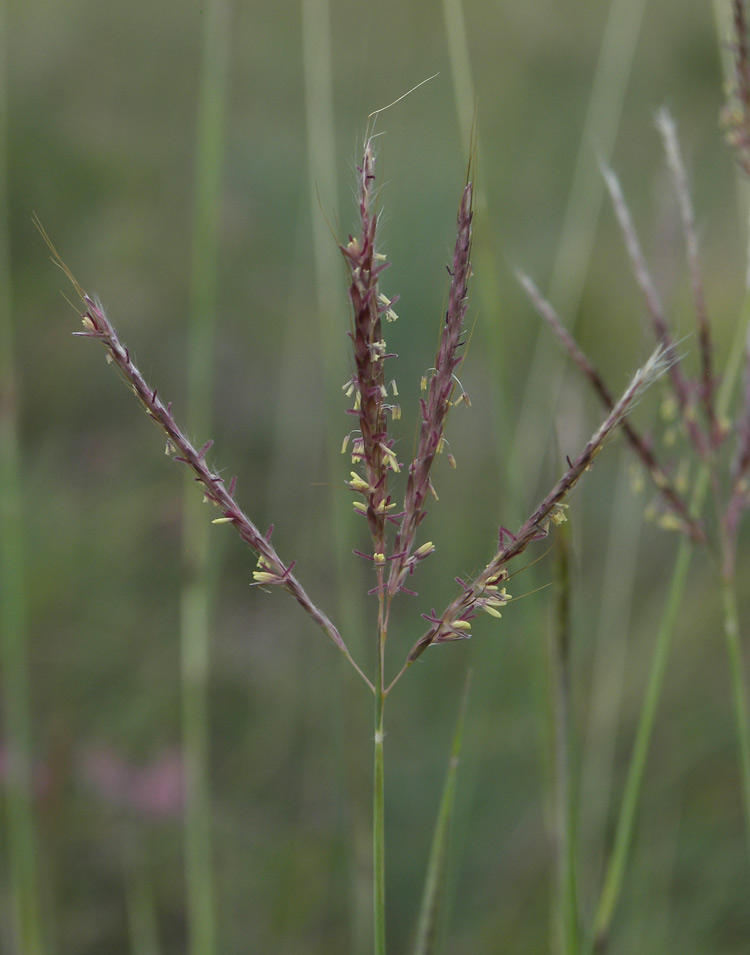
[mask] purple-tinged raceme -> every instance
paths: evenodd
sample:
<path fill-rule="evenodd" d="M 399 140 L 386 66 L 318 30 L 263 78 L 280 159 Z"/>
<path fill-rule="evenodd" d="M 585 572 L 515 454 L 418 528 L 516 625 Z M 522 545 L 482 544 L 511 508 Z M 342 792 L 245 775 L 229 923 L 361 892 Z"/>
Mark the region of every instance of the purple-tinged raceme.
<path fill-rule="evenodd" d="M 360 234 L 341 246 L 350 274 L 349 294 L 353 310 L 353 324 L 350 333 L 353 344 L 355 371 L 346 386 L 347 393 L 354 396 L 353 414 L 359 419 L 359 432 L 352 438 L 352 462 L 364 466 L 364 477 L 354 474 L 348 486 L 365 497 L 365 503 L 357 502 L 355 509 L 366 515 L 374 545 L 373 561 L 382 566 L 386 558 L 386 520 L 395 506 L 388 493 L 388 472 L 401 470 L 393 450 L 393 441 L 388 432 L 387 414 L 397 412 L 387 401 L 385 362 L 388 357 L 382 331 L 382 319 L 392 320 L 396 317 L 392 307 L 396 299 L 389 299 L 379 292 L 378 278 L 388 264 L 376 250 L 378 217 L 375 208 L 374 173 L 374 153 L 372 139 L 368 139 L 359 173 L 359 196 Z"/>
<path fill-rule="evenodd" d="M 382 681 L 382 658 L 391 602 L 399 591 L 411 592 L 404 584 L 419 562 L 435 550 L 431 540 L 415 547 L 417 531 L 425 515 L 426 500 L 433 491 L 429 472 L 437 454 L 443 449 L 445 420 L 452 405 L 468 398 L 462 389 L 457 401 L 452 400 L 458 381 L 470 281 L 473 214 L 473 187 L 468 175 L 459 206 L 449 296 L 435 363 L 423 380 L 424 397 L 420 398 L 420 429 L 415 456 L 409 465 L 403 512 L 395 515 L 388 487 L 389 472 L 400 472 L 387 426 L 387 415 L 395 410 L 388 404 L 384 363 L 390 355 L 383 337 L 383 319 L 393 319 L 392 301 L 379 292 L 378 279 L 387 263 L 376 250 L 377 216 L 374 210 L 374 157 L 371 138 L 367 140 L 359 173 L 359 234 L 341 246 L 351 277 L 349 293 L 353 308 L 352 331 L 355 370 L 345 388 L 355 401 L 350 413 L 358 417 L 359 429 L 352 441 L 352 459 L 363 473 L 353 472 L 349 487 L 365 498 L 354 509 L 367 516 L 374 547 L 373 556 L 357 553 L 372 560 L 378 571 L 378 583 L 373 592 L 379 594 L 380 677 Z M 407 667 L 430 645 L 469 638 L 472 619 L 481 611 L 498 618 L 511 597 L 504 585 L 508 578 L 507 564 L 532 542 L 546 536 L 550 524 L 565 521 L 564 500 L 617 426 L 624 420 L 635 400 L 674 360 L 674 346 L 665 333 L 664 340 L 636 376 L 620 400 L 615 403 L 607 392 L 608 417 L 552 490 L 515 535 L 501 528 L 498 551 L 482 572 L 469 582 L 457 578 L 462 593 L 438 616 L 435 611 L 423 615 L 431 625 L 408 654 L 403 668 L 389 686 L 379 684 L 386 695 Z M 396 524 L 395 542 L 389 554 L 386 534 L 388 523 Z M 691 524 L 685 506 L 675 496 L 674 507 L 686 524 Z M 387 583 L 382 572 L 387 563 L 390 567 Z"/>
<path fill-rule="evenodd" d="M 431 624 L 430 628 L 414 645 L 407 658 L 407 664 L 415 661 L 429 645 L 466 638 L 470 635 L 471 621 L 480 610 L 495 611 L 510 599 L 503 589 L 497 589 L 507 577 L 507 564 L 522 553 L 531 542 L 545 537 L 550 523 L 562 523 L 565 519 L 563 502 L 584 472 L 588 469 L 610 435 L 621 423 L 643 391 L 668 368 L 670 360 L 665 349 L 660 346 L 635 375 L 624 393 L 605 420 L 561 478 L 514 536 L 501 528 L 498 551 L 482 572 L 469 583 L 459 581 L 463 592 L 438 616 L 435 611 L 423 615 Z"/>
<path fill-rule="evenodd" d="M 660 515 L 659 524 L 665 528 L 683 530 L 696 542 L 705 542 L 705 533 L 699 522 L 691 515 L 687 504 L 668 475 L 658 462 L 648 442 L 626 419 L 622 425 L 624 435 L 645 468 L 669 512 Z M 541 294 L 531 279 L 518 271 L 517 277 L 536 310 L 546 322 L 570 357 L 589 381 L 607 410 L 614 408 L 614 399 L 602 377 L 583 352 L 550 303 Z"/>
<path fill-rule="evenodd" d="M 425 503 L 432 489 L 429 474 L 435 457 L 443 448 L 445 419 L 453 403 L 452 398 L 457 382 L 456 372 L 462 360 L 459 350 L 462 345 L 463 325 L 468 305 L 468 284 L 471 274 L 470 256 L 472 239 L 473 201 L 472 183 L 468 182 L 463 191 L 459 208 L 457 237 L 454 253 L 448 304 L 436 359 L 427 386 L 427 397 L 420 400 L 421 414 L 420 435 L 416 454 L 409 467 L 404 510 L 396 540 L 388 587 L 391 597 L 402 588 L 406 576 L 413 571 L 415 564 L 434 549 L 429 542 L 412 553 L 417 529 L 425 514 Z M 469 401 L 462 390 L 458 400 Z"/>
<path fill-rule="evenodd" d="M 128 348 L 121 343 L 101 304 L 82 292 L 87 309 L 82 318 L 85 331 L 74 333 L 79 336 L 98 340 L 106 347 L 109 358 L 119 369 L 148 414 L 165 432 L 168 443 L 168 451 L 174 452 L 174 460 L 184 464 L 191 469 L 202 488 L 205 500 L 215 505 L 223 514 L 213 522 L 233 524 L 242 539 L 259 555 L 258 568 L 253 574 L 255 583 L 265 586 L 279 586 L 291 593 L 307 612 L 342 651 L 346 652 L 346 647 L 336 627 L 312 602 L 292 572 L 293 564 L 285 565 L 270 542 L 272 526 L 264 536 L 239 506 L 234 499 L 235 478 L 226 486 L 223 478 L 206 465 L 205 455 L 214 442 L 209 441 L 198 451 L 175 423 L 170 404 L 164 405 L 156 390 L 149 386 L 132 360 Z"/>
<path fill-rule="evenodd" d="M 363 467 L 364 475 L 353 472 L 349 486 L 366 500 L 355 504 L 355 509 L 367 516 L 374 547 L 373 561 L 379 566 L 390 563 L 387 591 L 390 600 L 400 589 L 417 564 L 435 550 L 430 541 L 414 549 L 417 528 L 424 517 L 427 498 L 433 491 L 429 473 L 436 455 L 444 448 L 444 423 L 453 400 L 468 301 L 473 211 L 473 186 L 467 181 L 460 202 L 448 302 L 435 363 L 423 380 L 426 397 L 420 398 L 421 424 L 416 454 L 409 466 L 403 511 L 398 515 L 390 514 L 396 506 L 388 492 L 388 474 L 401 471 L 387 427 L 387 414 L 398 416 L 399 409 L 385 402 L 388 396 L 384 364 L 389 355 L 382 331 L 382 319 L 394 320 L 393 302 L 379 291 L 378 278 L 388 263 L 376 250 L 377 216 L 374 210 L 374 155 L 371 137 L 367 140 L 359 173 L 360 234 L 341 246 L 351 277 L 349 293 L 353 309 L 352 338 L 356 371 L 345 387 L 356 398 L 352 413 L 359 417 L 359 432 L 352 440 L 352 460 Z M 392 554 L 387 553 L 386 531 L 387 521 L 398 526 Z M 463 390 L 458 400 L 469 401 Z"/>
<path fill-rule="evenodd" d="M 97 340 L 105 346 L 108 360 L 116 365 L 151 419 L 157 423 L 167 437 L 167 453 L 174 454 L 174 460 L 187 466 L 194 473 L 194 479 L 202 488 L 204 500 L 215 505 L 222 514 L 212 523 L 233 525 L 241 538 L 258 556 L 258 565 L 253 575 L 254 585 L 279 587 L 292 595 L 312 619 L 344 654 L 372 690 L 372 684 L 353 659 L 336 626 L 312 601 L 293 572 L 294 562 L 285 565 L 271 543 L 272 525 L 264 535 L 238 505 L 234 497 L 236 478 L 225 484 L 224 479 L 207 465 L 205 456 L 214 443 L 210 440 L 197 450 L 177 424 L 172 413 L 171 402 L 165 405 L 155 389 L 148 384 L 131 358 L 129 350 L 120 340 L 101 304 L 85 292 L 58 254 L 39 221 L 34 220 L 58 264 L 70 280 L 86 307 L 82 320 L 85 331 L 73 333 L 78 336 Z"/>
<path fill-rule="evenodd" d="M 733 36 L 732 46 L 734 57 L 734 76 L 729 85 L 728 101 L 722 112 L 722 119 L 728 143 L 734 150 L 738 163 L 746 174 L 750 175 L 750 50 L 744 4 L 743 0 L 732 0 Z"/>
<path fill-rule="evenodd" d="M 643 295 L 657 341 L 665 347 L 673 360 L 669 372 L 675 398 L 680 409 L 682 419 L 699 456 L 704 459 L 710 454 L 711 441 L 701 430 L 697 422 L 694 409 L 696 393 L 690 386 L 677 361 L 676 344 L 671 332 L 653 279 L 649 270 L 617 176 L 611 169 L 603 168 L 603 174 L 623 237 L 634 275 Z"/>

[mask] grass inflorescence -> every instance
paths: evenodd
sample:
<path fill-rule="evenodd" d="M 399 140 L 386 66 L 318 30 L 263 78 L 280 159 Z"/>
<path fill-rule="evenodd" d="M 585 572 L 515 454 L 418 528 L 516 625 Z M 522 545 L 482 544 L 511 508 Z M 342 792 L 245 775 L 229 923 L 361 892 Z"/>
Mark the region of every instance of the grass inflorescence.
<path fill-rule="evenodd" d="M 338 483 L 352 497 L 357 539 L 353 556 L 369 573 L 361 597 L 370 614 L 367 654 L 335 613 L 323 610 L 298 572 L 296 560 L 283 557 L 273 540 L 273 524 L 264 530 L 239 503 L 236 478 L 227 479 L 210 463 L 213 441 L 192 442 L 170 404 L 143 375 L 100 302 L 80 285 L 41 231 L 81 299 L 83 329 L 74 334 L 99 342 L 165 440 L 167 454 L 190 474 L 197 496 L 214 507 L 213 525 L 231 527 L 254 554 L 253 588 L 289 594 L 357 676 L 352 685 L 366 689 L 374 703 L 371 870 L 373 945 L 376 955 L 385 955 L 390 941 L 386 928 L 386 726 L 387 701 L 430 647 L 466 642 L 481 615 L 501 629 L 514 617 L 509 583 L 513 562 L 566 521 L 568 499 L 618 427 L 653 485 L 653 500 L 643 509 L 661 529 L 680 533 L 662 620 L 656 634 L 630 760 L 594 905 L 587 912 L 578 895 L 580 846 L 574 804 L 577 789 L 572 690 L 575 671 L 570 540 L 560 533 L 558 603 L 551 648 L 554 773 L 553 849 L 559 949 L 567 955 L 608 948 L 630 856 L 650 746 L 693 549 L 706 548 L 716 557 L 738 745 L 739 779 L 750 855 L 750 736 L 747 692 L 739 625 L 737 552 L 740 520 L 750 501 L 750 343 L 745 306 L 727 367 L 716 361 L 712 316 L 701 273 L 700 251 L 688 179 L 673 119 L 663 110 L 657 120 L 678 205 L 694 313 L 697 371 L 691 375 L 682 359 L 693 343 L 674 334 L 618 178 L 604 162 L 602 173 L 655 340 L 655 347 L 619 397 L 554 308 L 528 275 L 518 273 L 524 291 L 603 404 L 602 420 L 578 452 L 565 458 L 559 477 L 511 530 L 501 525 L 474 551 L 471 571 L 442 581 L 437 608 L 419 605 L 418 579 L 449 532 L 437 522 L 434 467 L 441 454 L 455 465 L 445 437 L 457 405 L 464 414 L 472 405 L 461 381 L 466 353 L 477 213 L 476 144 L 473 133 L 466 176 L 460 190 L 447 292 L 434 359 L 421 376 L 420 396 L 412 409 L 403 409 L 394 373 L 397 358 L 387 341 L 399 309 L 399 297 L 386 288 L 389 262 L 383 250 L 377 138 L 368 130 L 356 169 L 357 227 L 337 245 L 347 269 L 351 374 L 343 388 L 349 402 L 344 452 L 351 457 Z M 468 694 L 467 680 L 430 852 L 421 911 L 415 921 L 415 953 L 436 953 L 445 900 L 449 837 Z M 186 903 L 194 952 L 218 950 L 210 869 L 210 807 L 205 801 L 184 817 L 193 895 Z M 744 5 L 735 0 L 733 10 L 735 75 L 724 120 L 741 169 L 750 170 L 750 70 Z M 663 379 L 686 469 L 628 418 L 640 397 L 658 379 Z M 206 686 L 210 669 L 207 630 L 198 637 L 202 664 L 194 735 L 184 734 L 187 762 L 200 760 L 196 788 L 208 793 Z M 411 455 L 405 455 L 392 425 L 404 415 L 416 434 Z M 207 355 L 196 373 L 202 384 L 189 400 L 200 405 L 209 374 Z M 205 553 L 206 520 L 201 532 L 186 540 L 186 550 Z M 207 273 L 196 297 L 205 300 L 213 277 Z M 193 355 L 200 351 L 204 332 L 196 324 Z M 517 440 L 532 442 L 538 437 L 521 428 Z M 30 876 L 26 890 L 31 902 L 36 891 Z M 209 417 L 198 420 L 198 430 L 210 428 Z M 184 523 L 204 518 L 197 508 Z"/>
<path fill-rule="evenodd" d="M 386 699 L 411 665 L 431 646 L 469 638 L 473 620 L 481 611 L 496 619 L 512 598 L 505 586 L 509 576 L 508 565 L 533 543 L 546 537 L 550 526 L 565 520 L 565 500 L 646 388 L 674 363 L 674 356 L 663 342 L 637 372 L 619 400 L 610 402 L 605 419 L 556 483 L 515 533 L 500 527 L 495 552 L 480 572 L 468 580 L 456 578 L 460 593 L 439 612 L 434 609 L 421 614 L 428 628 L 406 649 L 399 633 L 394 644 L 402 662 L 391 679 L 386 674 L 386 645 L 393 601 L 400 593 L 415 594 L 410 583 L 420 564 L 436 550 L 432 540 L 418 540 L 434 490 L 430 470 L 445 446 L 445 429 L 449 411 L 457 404 L 470 405 L 458 376 L 465 346 L 474 212 L 470 162 L 457 213 L 457 230 L 446 309 L 434 365 L 423 375 L 415 455 L 407 465 L 399 461 L 388 423 L 402 413 L 395 401 L 397 387 L 385 369 L 392 358 L 385 337 L 387 326 L 396 320 L 396 296 L 383 294 L 379 279 L 389 263 L 380 251 L 374 140 L 368 135 L 358 170 L 359 231 L 340 246 L 349 271 L 353 372 L 344 389 L 353 401 L 350 413 L 356 422 L 345 443 L 354 467 L 347 485 L 356 496 L 354 512 L 366 521 L 371 542 L 371 552 L 354 551 L 373 566 L 376 582 L 370 592 L 377 597 L 376 668 L 372 676 L 350 653 L 346 641 L 329 616 L 315 604 L 294 572 L 294 561 L 284 561 L 272 544 L 272 527 L 263 533 L 236 501 L 236 478 L 227 481 L 206 462 L 212 440 L 197 449 L 178 424 L 171 407 L 142 375 L 99 301 L 80 286 L 41 231 L 83 302 L 83 330 L 74 334 L 100 342 L 148 415 L 164 432 L 167 454 L 190 470 L 204 500 L 219 509 L 213 524 L 232 526 L 258 558 L 252 582 L 265 589 L 278 589 L 290 594 L 346 658 L 375 697 L 374 819 L 373 830 L 375 952 L 386 952 L 385 909 L 384 707 Z M 390 484 L 404 479 L 403 504 L 399 503 Z M 431 880 L 443 877 L 433 870 Z"/>

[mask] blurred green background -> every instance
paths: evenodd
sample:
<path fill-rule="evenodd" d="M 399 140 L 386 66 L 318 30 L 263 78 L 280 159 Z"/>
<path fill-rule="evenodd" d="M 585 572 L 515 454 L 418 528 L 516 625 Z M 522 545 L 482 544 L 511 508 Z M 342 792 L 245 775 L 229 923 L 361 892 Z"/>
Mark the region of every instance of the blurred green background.
<path fill-rule="evenodd" d="M 96 344 L 70 337 L 81 321 L 59 293 L 71 294 L 30 220 L 34 211 L 86 291 L 97 292 L 144 374 L 184 421 L 198 91 L 207 3 L 31 0 L 5 3 L 8 214 L 27 578 L 27 644 L 38 861 L 48 950 L 62 954 L 187 951 L 180 773 L 181 473 Z M 514 531 L 598 424 L 600 411 L 525 300 L 512 273 L 520 265 L 546 290 L 618 393 L 652 346 L 643 309 L 609 205 L 597 215 L 598 153 L 610 159 L 621 179 L 671 319 L 694 368 L 693 316 L 674 202 L 652 116 L 665 103 L 677 120 L 698 217 L 717 364 L 721 369 L 742 302 L 746 239 L 736 168 L 719 130 L 723 77 L 713 5 L 679 0 L 638 3 L 465 0 L 462 7 L 480 131 L 472 343 L 460 375 L 473 407 L 456 409 L 447 428 L 457 470 L 438 460 L 433 480 L 440 496 L 422 528 L 438 546 L 391 625 L 388 669 L 393 674 L 424 625 L 418 613 L 442 608 L 493 552 L 500 523 Z M 363 525 L 350 521 L 349 460 L 337 452 L 351 423 L 340 387 L 349 375 L 346 277 L 334 243 L 355 228 L 354 170 L 369 115 L 436 71 L 440 75 L 378 119 L 382 245 L 392 262 L 381 287 L 399 298 L 399 322 L 387 329 L 404 413 L 397 432 L 402 460 L 412 447 L 420 377 L 433 361 L 466 162 L 472 99 L 458 99 L 449 43 L 461 38 L 436 0 L 330 1 L 331 141 L 324 114 L 305 112 L 317 72 L 304 67 L 303 2 L 237 2 L 229 7 L 227 105 L 219 228 L 214 410 L 212 463 L 238 478 L 238 498 L 260 528 L 275 524 L 274 542 L 311 594 L 342 628 L 355 657 L 372 673 L 376 602 L 360 596 L 373 583 L 350 547 L 367 548 Z M 370 701 L 361 684 L 292 600 L 250 588 L 255 559 L 225 527 L 211 533 L 220 581 L 212 615 L 208 721 L 216 920 L 220 953 L 356 953 L 369 951 Z M 454 823 L 444 951 L 469 955 L 553 951 L 549 672 L 552 589 L 509 605 L 501 621 L 478 621 L 471 642 L 434 648 L 408 673 L 388 704 L 386 749 L 388 917 L 392 952 L 408 951 L 464 673 L 475 668 Z M 698 552 L 669 664 L 628 873 L 608 952 L 741 953 L 750 947 L 750 905 L 735 739 L 714 561 Z M 590 926 L 677 540 L 641 520 L 644 500 L 628 489 L 628 457 L 617 440 L 573 497 L 572 777 L 578 820 L 581 909 Z M 13 953 L 7 831 L 0 829 L 0 953 Z M 554 551 L 508 587 L 515 597 L 554 580 Z M 332 159 L 321 171 L 310 159 L 316 134 Z M 656 415 L 657 390 L 636 412 L 645 428 Z M 307 7 L 312 24 L 325 35 L 325 4 Z M 585 126 L 593 89 L 600 106 Z M 623 107 L 615 92 L 621 60 Z"/>

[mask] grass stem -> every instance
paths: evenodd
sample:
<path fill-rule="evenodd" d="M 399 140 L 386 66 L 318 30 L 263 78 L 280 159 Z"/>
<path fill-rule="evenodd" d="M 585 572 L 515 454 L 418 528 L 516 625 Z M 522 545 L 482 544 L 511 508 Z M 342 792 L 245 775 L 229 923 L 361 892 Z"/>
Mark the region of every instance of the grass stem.
<path fill-rule="evenodd" d="M 728 652 L 731 677 L 733 706 L 737 730 L 744 816 L 749 858 L 750 858 L 750 712 L 738 620 L 736 588 L 736 580 L 722 574 L 721 582 L 724 628 Z"/>
<path fill-rule="evenodd" d="M 554 830 L 557 870 L 556 877 L 556 906 L 558 921 L 559 951 L 564 955 L 576 955 L 579 950 L 579 921 L 576 882 L 576 843 L 575 820 L 571 797 L 570 674 L 571 637 L 570 612 L 571 593 L 569 535 L 567 525 L 561 525 L 557 533 L 558 561 L 557 613 L 551 640 L 551 686 L 553 702 Z"/>
<path fill-rule="evenodd" d="M 381 646 L 378 653 L 378 676 L 375 695 L 375 725 L 373 781 L 373 875 L 374 951 L 375 955 L 385 955 L 386 951 L 385 869 L 385 805 L 384 782 L 384 712 L 385 696 L 383 688 L 381 640 Z"/>
<path fill-rule="evenodd" d="M 212 855 L 209 761 L 208 704 L 210 622 L 216 561 L 212 559 L 209 537 L 210 530 L 191 481 L 186 483 L 184 498 L 184 543 L 186 558 L 186 577 L 181 605 L 182 707 L 183 735 L 187 774 L 185 843 L 190 955 L 212 955 L 216 950 L 216 926 Z M 193 433 L 206 433 L 210 426 L 213 368 L 218 227 L 224 136 L 225 94 L 230 7 L 222 0 L 212 0 L 205 12 L 204 56 L 198 107 L 188 366 L 188 424 Z"/>
<path fill-rule="evenodd" d="M 440 921 L 443 913 L 446 881 L 450 828 L 453 811 L 466 712 L 468 704 L 472 673 L 469 669 L 466 678 L 453 737 L 449 762 L 432 842 L 419 918 L 414 955 L 435 955 L 438 949 Z"/>
<path fill-rule="evenodd" d="M 0 528 L 0 697 L 2 701 L 2 736 L 7 752 L 8 767 L 5 788 L 5 806 L 8 878 L 11 898 L 12 926 L 10 937 L 14 939 L 15 950 L 30 955 L 40 955 L 44 950 L 42 908 L 39 892 L 34 814 L 31 713 L 28 670 L 27 579 L 24 507 L 19 433 L 18 372 L 15 362 L 8 198 L 8 161 L 6 4 L 0 0 Z"/>
<path fill-rule="evenodd" d="M 649 678 L 617 822 L 613 850 L 607 868 L 594 922 L 592 943 L 595 951 L 605 951 L 615 907 L 619 897 L 631 843 L 636 811 L 641 791 L 646 762 L 671 641 L 681 606 L 693 547 L 684 535 L 680 541 L 665 608 L 657 635 Z M 747 722 L 747 698 L 740 656 L 734 649 L 735 642 L 729 633 L 736 624 L 736 613 L 733 609 L 733 600 L 725 596 L 725 631 L 728 639 L 733 680 L 732 690 L 737 721 L 746 808 L 750 812 L 747 796 L 750 791 L 750 739 Z M 717 418 L 724 421 L 740 372 L 746 330 L 750 313 L 750 297 L 746 297 L 717 398 Z M 710 481 L 710 466 L 705 461 L 697 473 L 689 513 L 695 517 L 701 512 Z M 735 645 L 739 651 L 738 637 Z M 750 846 L 750 825 L 748 830 Z"/>
<path fill-rule="evenodd" d="M 692 546 L 684 536 L 680 541 L 666 606 L 657 635 L 647 688 L 639 722 L 616 827 L 613 850 L 607 868 L 594 922 L 594 951 L 603 951 L 606 947 L 615 906 L 619 897 L 632 839 L 636 812 L 641 792 L 645 768 L 672 637 L 676 627 L 677 617 L 682 605 L 684 589 L 692 553 Z"/>

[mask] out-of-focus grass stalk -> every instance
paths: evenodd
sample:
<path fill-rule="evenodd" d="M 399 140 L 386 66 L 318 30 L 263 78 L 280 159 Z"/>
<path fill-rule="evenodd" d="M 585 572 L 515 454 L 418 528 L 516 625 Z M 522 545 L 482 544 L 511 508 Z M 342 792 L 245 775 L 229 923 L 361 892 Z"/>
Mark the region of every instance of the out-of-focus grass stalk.
<path fill-rule="evenodd" d="M 658 631 L 646 690 L 616 826 L 613 849 L 605 874 L 603 886 L 595 916 L 590 950 L 604 951 L 608 940 L 613 914 L 620 895 L 623 879 L 629 856 L 634 825 L 653 728 L 669 651 L 681 608 L 693 547 L 684 534 L 680 541 L 665 608 Z M 750 297 L 747 297 L 741 313 L 722 383 L 717 396 L 717 418 L 725 421 L 739 374 L 744 350 L 743 345 L 750 313 Z M 701 512 L 710 481 L 710 466 L 704 462 L 697 473 L 690 506 L 690 514 L 697 517 Z M 745 723 L 747 714 L 741 659 L 734 660 L 730 649 L 730 664 L 733 670 L 733 690 L 736 716 L 740 719 L 744 701 Z M 738 679 L 742 692 L 737 696 Z M 742 747 L 743 732 L 740 728 L 740 743 Z M 745 758 L 743 754 L 743 775 Z"/>
<path fill-rule="evenodd" d="M 502 301 L 495 250 L 493 246 L 493 232 L 490 221 L 486 192 L 483 186 L 483 168 L 480 128 L 476 91 L 471 66 L 471 58 L 463 4 L 463 0 L 443 0 L 443 16 L 455 107 L 462 148 L 472 148 L 476 170 L 474 197 L 475 211 L 474 230 L 477 237 L 474 252 L 476 271 L 474 278 L 475 295 L 479 300 L 478 314 L 489 312 L 495 319 L 488 323 L 496 368 L 502 368 L 505 358 L 505 339 L 501 330 Z M 507 467 L 506 451 L 509 416 L 505 407 L 507 397 L 499 383 L 494 389 L 494 426 L 496 458 L 500 466 Z"/>
<path fill-rule="evenodd" d="M 571 595 L 569 533 L 564 523 L 557 529 L 556 540 L 558 555 L 557 612 L 551 637 L 551 687 L 553 728 L 554 823 L 556 862 L 556 902 L 559 951 L 564 955 L 576 955 L 579 949 L 579 924 L 576 879 L 576 830 L 571 795 L 570 708 L 570 601 Z"/>
<path fill-rule="evenodd" d="M 595 951 L 603 951 L 606 945 L 614 909 L 619 897 L 632 839 L 636 811 L 641 791 L 645 767 L 670 646 L 680 610 L 692 552 L 692 544 L 683 536 L 680 542 L 665 609 L 657 634 L 647 687 L 616 827 L 613 850 L 607 866 L 593 927 L 593 947 Z M 696 491 L 695 500 L 705 495 L 707 480 L 701 482 L 701 492 Z M 697 514 L 699 508 L 690 511 Z"/>
<path fill-rule="evenodd" d="M 459 761 L 463 737 L 463 731 L 471 681 L 471 670 L 466 678 L 452 743 L 450 758 L 431 847 L 419 917 L 415 950 L 415 955 L 434 955 L 438 950 L 439 932 L 444 904 L 450 829 L 456 790 Z"/>
<path fill-rule="evenodd" d="M 607 163 L 613 150 L 645 6 L 645 0 L 613 0 L 610 6 L 574 170 L 573 178 L 550 280 L 547 298 L 555 302 L 566 324 L 573 330 L 588 269 L 604 192 L 602 181 L 596 170 L 596 157 Z M 528 442 L 524 437 L 535 430 L 534 417 L 538 412 L 539 394 L 550 393 L 553 404 L 560 386 L 562 372 L 558 365 L 552 367 L 550 343 L 542 332 L 538 338 L 527 379 L 510 459 L 518 465 L 509 475 L 516 480 L 515 490 L 518 495 L 528 476 L 541 473 L 542 456 L 545 452 L 545 442 Z"/>
<path fill-rule="evenodd" d="M 587 859 L 587 868 L 598 880 L 605 867 L 605 837 L 613 787 L 620 706 L 624 688 L 624 676 L 633 608 L 636 604 L 635 576 L 639 557 L 640 518 L 633 515 L 632 479 L 625 461 L 625 452 L 621 452 L 616 485 L 613 489 L 610 526 L 605 549 L 606 555 L 596 627 L 598 638 L 593 660 L 589 699 L 587 703 L 587 726 L 581 752 L 581 777 L 577 803 L 579 807 L 581 841 L 592 844 L 595 837 L 598 851 Z"/>
<path fill-rule="evenodd" d="M 343 363 L 342 331 L 346 326 L 345 298 L 342 294 L 340 254 L 329 225 L 338 207 L 337 151 L 334 118 L 330 0 L 301 0 L 305 106 L 308 156 L 308 192 L 312 232 L 316 314 L 323 379 L 325 386 L 326 457 L 332 485 L 341 483 L 341 386 L 349 371 Z M 372 949 L 371 817 L 367 808 L 368 793 L 363 782 L 361 741 L 369 731 L 369 722 L 365 722 L 359 689 L 349 678 L 348 667 L 342 669 L 341 695 L 342 715 L 341 724 L 343 758 L 346 774 L 349 861 L 350 955 L 364 955 Z M 354 542 L 353 512 L 349 506 L 342 508 L 333 500 L 328 524 L 333 536 L 329 553 L 336 591 L 337 621 L 356 655 L 359 648 L 363 603 L 356 589 L 345 582 L 351 577 Z"/>
<path fill-rule="evenodd" d="M 722 64 L 722 68 L 725 84 L 731 86 L 735 81 L 734 45 L 736 40 L 733 27 L 733 8 L 729 0 L 713 0 L 713 8 L 716 31 L 718 53 Z M 741 171 L 738 164 L 735 180 L 737 191 L 737 209 L 741 211 L 742 217 L 741 225 L 746 235 L 750 227 L 750 181 Z M 750 286 L 750 242 L 747 251 L 745 280 L 746 286 Z"/>
<path fill-rule="evenodd" d="M 336 309 L 331 308 L 331 294 L 335 292 L 341 298 L 341 270 L 338 250 L 325 217 L 334 211 L 337 192 L 336 163 L 337 159 L 333 107 L 333 87 L 329 0 L 302 0 L 302 12 L 305 100 L 308 151 L 309 193 L 318 316 L 326 342 L 334 337 L 336 321 Z M 340 450 L 340 437 L 334 443 Z"/>
<path fill-rule="evenodd" d="M 720 521 L 722 558 L 721 586 L 725 636 L 729 655 L 735 715 L 737 726 L 747 840 L 750 851 L 750 724 L 746 682 L 740 635 L 737 602 L 736 556 L 727 552 L 736 548 L 736 541 L 728 540 L 725 522 Z M 729 87 L 737 82 L 735 59 L 736 46 L 742 38 L 734 35 L 733 13 L 737 12 L 727 3 L 720 3 L 714 0 L 713 6 L 719 50 L 722 59 L 724 76 Z M 748 209 L 748 177 L 738 175 L 739 208 Z M 738 374 L 740 351 L 736 344 L 729 360 L 735 362 L 734 375 Z M 748 243 L 747 269 L 745 278 L 746 288 L 750 286 L 750 243 Z M 749 350 L 746 339 L 745 358 L 747 363 Z"/>
<path fill-rule="evenodd" d="M 471 59 L 462 0 L 443 0 L 443 8 L 446 42 L 448 47 L 455 104 L 462 146 L 465 148 L 472 140 L 472 119 L 476 97 L 471 70 Z"/>
<path fill-rule="evenodd" d="M 129 928 L 131 955 L 159 955 L 160 949 L 158 938 L 157 913 L 155 907 L 153 889 L 140 846 L 136 846 L 126 861 L 125 874 L 127 897 L 127 912 Z"/>
<path fill-rule="evenodd" d="M 0 685 L 2 692 L 2 740 L 6 750 L 9 766 L 5 784 L 6 832 L 8 871 L 4 875 L 10 888 L 13 950 L 29 955 L 39 955 L 45 950 L 35 844 L 31 730 L 27 649 L 27 573 L 24 531 L 24 507 L 20 469 L 19 398 L 14 357 L 13 306 L 9 242 L 8 199 L 8 142 L 6 5 L 0 0 L 0 528 Z"/>
<path fill-rule="evenodd" d="M 750 858 L 750 719 L 742 649 L 740 637 L 737 601 L 737 582 L 735 573 L 731 577 L 721 573 L 721 582 L 724 631 L 727 643 L 732 684 L 732 696 L 737 730 L 746 838 Z"/>
<path fill-rule="evenodd" d="M 210 559 L 210 524 L 192 480 L 186 481 L 183 507 L 184 583 L 181 604 L 181 661 L 183 741 L 186 769 L 185 857 L 190 952 L 194 955 L 212 955 L 217 949 L 212 854 L 210 788 L 208 761 L 208 684 L 211 604 L 217 570 L 215 561 Z M 218 233 L 222 163 L 224 144 L 225 92 L 228 54 L 230 7 L 224 0 L 211 0 L 204 8 L 204 52 L 198 104 L 188 352 L 188 427 L 194 434 L 207 436 L 211 424 Z"/>

